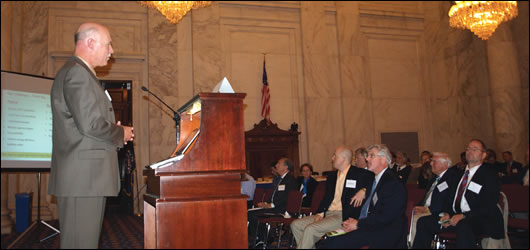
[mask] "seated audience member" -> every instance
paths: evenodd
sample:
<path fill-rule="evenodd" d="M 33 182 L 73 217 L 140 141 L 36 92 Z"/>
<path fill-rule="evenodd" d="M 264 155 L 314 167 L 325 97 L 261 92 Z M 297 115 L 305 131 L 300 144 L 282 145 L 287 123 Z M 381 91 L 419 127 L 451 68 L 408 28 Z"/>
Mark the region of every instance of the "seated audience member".
<path fill-rule="evenodd" d="M 296 180 L 290 173 L 293 168 L 293 163 L 287 158 L 281 158 L 277 163 L 274 170 L 277 172 L 279 180 L 275 185 L 273 180 L 274 190 L 270 198 L 267 202 L 261 202 L 256 206 L 263 209 L 248 211 L 248 233 L 249 247 L 254 247 L 255 245 L 258 228 L 258 221 L 259 217 L 266 213 L 284 213 L 286 210 L 288 195 L 289 191 L 296 190 Z"/>
<path fill-rule="evenodd" d="M 501 178 L 502 184 L 515 184 L 520 183 L 523 177 L 523 168 L 522 164 L 518 162 L 513 160 L 513 156 L 511 152 L 509 151 L 505 151 L 504 153 L 503 151 L 503 156 L 504 162 L 499 170 L 502 176 Z"/>
<path fill-rule="evenodd" d="M 403 184 L 406 184 L 412 168 L 411 166 L 407 164 L 408 159 L 406 154 L 400 151 L 399 150 L 396 154 L 396 162 L 398 166 L 396 170 L 396 173 Z"/>
<path fill-rule="evenodd" d="M 313 168 L 311 164 L 307 163 L 304 163 L 300 168 L 301 177 L 300 175 L 297 179 L 297 181 L 299 190 L 303 193 L 303 196 L 302 207 L 310 207 L 311 205 L 313 194 L 318 184 L 318 182 L 311 176 L 313 171 Z"/>
<path fill-rule="evenodd" d="M 487 149 L 486 152 L 486 159 L 484 160 L 484 164 L 486 164 L 491 167 L 495 169 L 498 173 L 499 178 L 503 177 L 502 176 L 501 170 L 502 168 L 502 163 L 498 162 L 496 156 L 496 152 L 492 149 Z"/>
<path fill-rule="evenodd" d="M 398 168 L 399 168 L 399 166 L 397 162 L 396 161 L 396 155 L 395 153 L 391 151 L 390 154 L 391 152 L 392 157 L 392 161 L 389 167 L 389 169 L 390 169 L 396 173 Z"/>
<path fill-rule="evenodd" d="M 463 175 L 459 178 L 458 183 L 451 191 L 450 203 L 446 203 L 441 218 L 436 214 L 418 219 L 416 235 L 414 242 L 413 248 L 430 248 L 433 235 L 442 231 L 451 230 L 456 231 L 456 248 L 475 248 L 477 236 L 484 234 L 495 239 L 503 239 L 505 234 L 503 220 L 501 212 L 497 206 L 500 193 L 500 186 L 497 174 L 494 169 L 483 163 L 486 158 L 486 145 L 480 140 L 474 139 L 470 141 L 466 150 L 466 157 L 468 164 Z"/>
<path fill-rule="evenodd" d="M 455 167 L 463 171 L 464 171 L 466 166 L 467 166 L 466 153 L 465 151 L 460 153 L 460 162 L 456 163 L 453 167 Z"/>
<path fill-rule="evenodd" d="M 366 159 L 368 154 L 367 150 L 363 147 L 356 149 L 355 154 L 355 166 L 358 168 L 369 170 L 367 168 L 367 163 Z"/>
<path fill-rule="evenodd" d="M 256 183 L 253 177 L 251 176 L 246 172 L 245 173 L 241 173 L 241 193 L 246 195 L 248 196 L 247 201 L 247 209 L 252 207 L 254 196 L 255 191 L 256 187 Z"/>
<path fill-rule="evenodd" d="M 375 144 L 368 147 L 368 169 L 376 175 L 372 187 L 373 187 L 363 206 L 359 219 L 349 218 L 342 223 L 342 229 L 346 234 L 328 238 L 322 242 L 322 247 L 334 249 L 339 248 L 356 249 L 365 246 L 369 246 L 369 248 L 406 248 L 407 222 L 407 218 L 405 214 L 407 199 L 407 191 L 393 171 L 387 169 L 391 162 L 391 155 L 388 149 L 385 145 Z"/>
<path fill-rule="evenodd" d="M 358 218 L 367 190 L 370 191 L 371 185 L 373 181 L 373 174 L 366 170 L 359 168 L 351 167 L 352 155 L 352 151 L 344 146 L 338 146 L 332 158 L 333 167 L 339 170 L 327 176 L 325 195 L 315 215 L 307 216 L 296 220 L 291 223 L 291 228 L 297 243 L 297 248 L 302 249 L 313 248 L 315 243 L 327 232 L 340 228 L 343 220 L 350 218 Z"/>
<path fill-rule="evenodd" d="M 418 178 L 418 187 L 422 189 L 426 189 L 428 184 L 430 183 L 433 177 L 432 168 L 432 167 L 430 163 L 431 159 L 433 156 L 431 152 L 427 151 L 423 151 L 420 156 L 421 164 L 420 172 Z"/>
<path fill-rule="evenodd" d="M 421 217 L 431 215 L 437 215 L 442 211 L 445 206 L 444 204 L 450 203 L 451 190 L 457 185 L 461 174 L 459 168 L 448 168 L 451 166 L 452 162 L 446 153 L 434 152 L 431 163 L 432 167 L 432 171 L 435 176 L 427 186 L 427 190 L 422 200 L 414 209 L 414 221 L 411 227 L 411 235 L 410 237 L 413 243 L 416 226 L 416 221 Z"/>

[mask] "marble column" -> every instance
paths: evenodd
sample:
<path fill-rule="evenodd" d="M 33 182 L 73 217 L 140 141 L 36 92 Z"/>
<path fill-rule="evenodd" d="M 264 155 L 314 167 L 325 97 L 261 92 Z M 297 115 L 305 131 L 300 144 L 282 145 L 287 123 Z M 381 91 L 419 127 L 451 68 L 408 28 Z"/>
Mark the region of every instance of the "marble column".
<path fill-rule="evenodd" d="M 528 143 L 525 139 L 527 136 L 528 128 L 524 126 L 523 115 L 522 91 L 517 59 L 517 53 L 509 25 L 503 23 L 487 41 L 487 50 L 490 84 L 491 104 L 493 112 L 493 117 L 495 129 L 496 146 L 497 152 L 511 151 L 515 159 L 523 160 Z"/>
<path fill-rule="evenodd" d="M 309 2 L 301 1 L 301 30 L 303 54 L 304 98 L 306 110 L 307 132 L 307 141 L 309 149 L 309 162 L 316 166 L 322 166 L 321 169 L 330 169 L 330 159 L 337 145 L 345 143 L 344 132 L 343 103 L 341 99 L 341 83 L 338 58 L 338 54 L 335 50 L 337 45 L 336 35 L 326 22 L 326 2 Z"/>

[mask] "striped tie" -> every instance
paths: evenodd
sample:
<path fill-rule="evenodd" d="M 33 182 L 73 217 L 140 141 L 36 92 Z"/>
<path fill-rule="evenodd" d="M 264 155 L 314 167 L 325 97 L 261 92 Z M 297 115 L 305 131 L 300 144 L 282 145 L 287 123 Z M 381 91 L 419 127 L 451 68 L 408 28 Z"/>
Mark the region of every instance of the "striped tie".
<path fill-rule="evenodd" d="M 460 213 L 461 213 L 461 209 L 460 205 L 463 193 L 467 186 L 468 180 L 469 170 L 466 170 L 464 175 L 460 186 L 459 187 L 457 195 L 455 202 L 455 212 Z"/>

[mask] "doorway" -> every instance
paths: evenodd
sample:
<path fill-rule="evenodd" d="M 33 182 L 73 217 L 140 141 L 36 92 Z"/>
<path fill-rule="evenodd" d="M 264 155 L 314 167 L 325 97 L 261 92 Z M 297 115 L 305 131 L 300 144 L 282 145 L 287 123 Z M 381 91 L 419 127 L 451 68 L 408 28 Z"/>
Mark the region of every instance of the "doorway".
<path fill-rule="evenodd" d="M 135 167 L 133 143 L 129 143 L 118 151 L 119 171 L 121 186 L 120 191 L 117 197 L 108 197 L 106 203 L 106 213 L 134 214 L 134 190 L 133 185 L 136 180 L 134 180 Z M 100 82 L 105 90 L 107 90 L 110 95 L 116 121 L 121 121 L 121 125 L 132 126 L 132 80 L 101 80 Z"/>

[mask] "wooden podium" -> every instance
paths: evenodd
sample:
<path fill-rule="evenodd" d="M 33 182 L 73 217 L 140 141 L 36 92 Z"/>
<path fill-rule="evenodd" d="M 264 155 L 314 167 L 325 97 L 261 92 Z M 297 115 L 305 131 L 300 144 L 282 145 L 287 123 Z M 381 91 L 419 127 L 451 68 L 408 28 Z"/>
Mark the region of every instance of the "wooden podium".
<path fill-rule="evenodd" d="M 147 191 L 144 197 L 144 248 L 248 248 L 246 195 L 241 195 L 240 173 L 245 172 L 245 158 L 243 105 L 244 93 L 229 94 L 221 93 L 200 93 L 177 111 L 180 115 L 180 141 L 174 153 L 184 155 L 180 160 L 161 166 L 155 170 L 148 168 L 143 172 L 147 177 Z M 185 151 L 186 145 L 190 145 Z M 198 135 L 193 138 L 198 131 Z"/>

